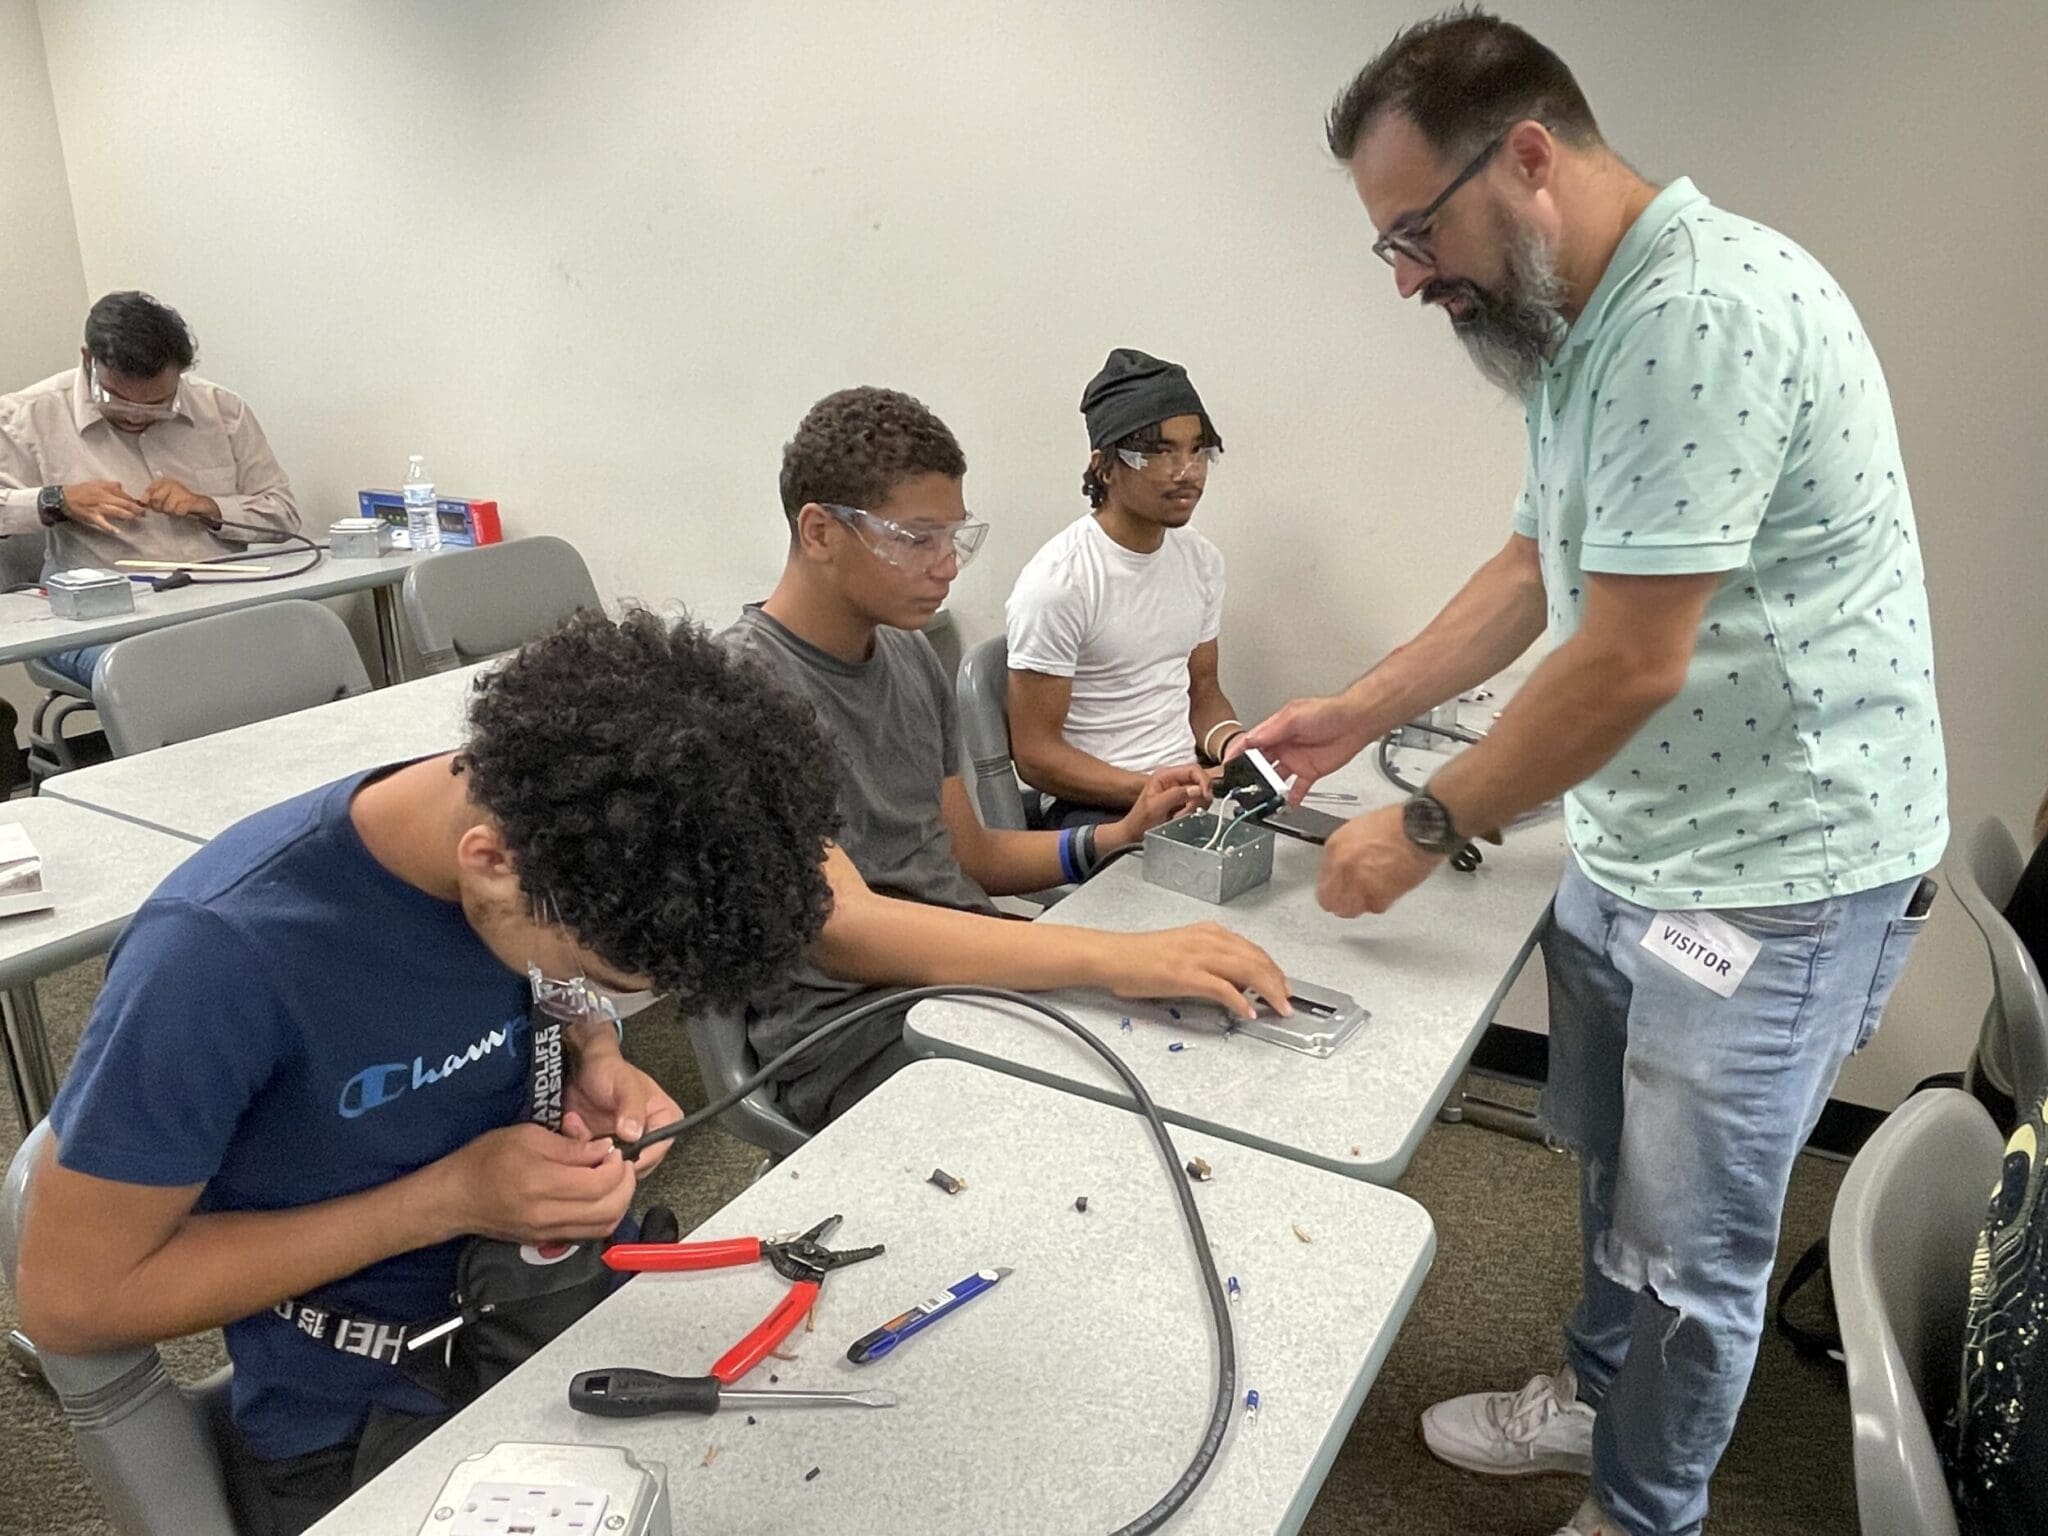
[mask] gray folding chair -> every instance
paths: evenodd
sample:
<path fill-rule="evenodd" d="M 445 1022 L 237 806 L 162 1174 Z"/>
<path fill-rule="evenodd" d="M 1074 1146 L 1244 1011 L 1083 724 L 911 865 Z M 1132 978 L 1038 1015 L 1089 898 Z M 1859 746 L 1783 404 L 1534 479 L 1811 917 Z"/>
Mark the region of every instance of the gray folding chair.
<path fill-rule="evenodd" d="M 428 672 L 443 672 L 505 653 L 549 631 L 578 609 L 602 607 L 583 557 L 565 540 L 546 535 L 440 554 L 409 569 L 402 586 L 402 601 L 408 624 Z"/>
<path fill-rule="evenodd" d="M 45 691 L 31 717 L 28 765 L 32 784 L 52 775 L 81 765 L 64 733 L 63 724 L 69 717 L 91 711 L 90 690 L 35 658 L 25 660 L 24 669 L 30 684 Z M 32 534 L 17 534 L 0 539 L 0 586 L 9 589 L 40 583 L 49 543 L 40 529 Z"/>
<path fill-rule="evenodd" d="M 999 635 L 973 647 L 962 656 L 955 684 L 961 740 L 975 803 L 984 824 L 992 829 L 1025 830 L 1029 826 L 1023 789 L 1016 774 L 1011 753 L 1007 711 L 1007 638 Z"/>
<path fill-rule="evenodd" d="M 1958 1526 L 1934 1435 L 1958 1395 L 1972 1256 L 1998 1173 L 2002 1146 L 1996 1127 L 1972 1095 L 1953 1089 L 1929 1089 L 1916 1095 L 1888 1117 L 1859 1153 L 1841 1185 L 1829 1226 L 1830 1267 L 1848 1377 L 1857 1499 L 1862 1536 L 1957 1536 Z"/>
<path fill-rule="evenodd" d="M 1973 1072 L 1982 1072 L 2025 1113 L 2048 1091 L 2048 992 L 2028 950 L 2003 914 L 2026 862 L 2009 829 L 1996 817 L 1986 817 L 1969 834 L 1960 857 L 1946 861 L 1949 880 L 1961 905 L 1983 936 L 1991 961 L 1994 994 L 1981 1028 Z"/>
<path fill-rule="evenodd" d="M 94 670 L 93 696 L 114 755 L 123 757 L 369 691 L 371 682 L 345 622 L 315 601 L 286 599 L 185 622 L 122 639 L 107 650 Z"/>
<path fill-rule="evenodd" d="M 927 623 L 921 631 L 932 646 L 950 684 L 956 682 L 962 658 L 962 641 L 956 621 L 950 613 L 942 610 Z"/>
<path fill-rule="evenodd" d="M 696 1057 L 707 1100 L 715 1100 L 734 1090 L 761 1067 L 748 1039 L 743 1017 L 730 1013 L 693 1013 L 686 1021 L 687 1033 Z M 810 1134 L 790 1120 L 775 1103 L 771 1090 L 766 1085 L 755 1088 L 720 1118 L 727 1131 L 768 1153 L 773 1161 L 794 1152 L 806 1143 Z"/>
<path fill-rule="evenodd" d="M 39 1367 L 58 1398 L 80 1457 L 120 1536 L 237 1536 L 222 1467 L 221 1436 L 231 1432 L 227 1419 L 229 1370 L 224 1369 L 196 1386 L 182 1387 L 168 1376 L 154 1346 L 87 1355 L 62 1355 L 38 1348 Z M 32 1172 L 51 1134 L 46 1120 L 33 1127 L 12 1160 L 0 1189 L 0 1267 L 12 1289 Z"/>

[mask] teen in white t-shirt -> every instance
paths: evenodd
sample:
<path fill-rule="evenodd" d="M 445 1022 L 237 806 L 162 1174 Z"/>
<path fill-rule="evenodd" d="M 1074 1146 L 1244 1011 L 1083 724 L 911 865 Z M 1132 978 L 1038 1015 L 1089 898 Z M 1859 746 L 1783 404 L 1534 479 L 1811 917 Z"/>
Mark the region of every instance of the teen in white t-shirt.
<path fill-rule="evenodd" d="M 1082 397 L 1092 449 L 1082 486 L 1094 510 L 1059 533 L 1027 563 L 1007 604 L 1008 708 L 1013 757 L 1025 782 L 1051 797 L 1050 824 L 1103 819 L 1130 806 L 1152 772 L 1166 766 L 1216 761 L 1240 726 L 1217 678 L 1225 561 L 1212 543 L 1188 525 L 1222 444 L 1183 369 L 1132 350 L 1118 349 Z"/>

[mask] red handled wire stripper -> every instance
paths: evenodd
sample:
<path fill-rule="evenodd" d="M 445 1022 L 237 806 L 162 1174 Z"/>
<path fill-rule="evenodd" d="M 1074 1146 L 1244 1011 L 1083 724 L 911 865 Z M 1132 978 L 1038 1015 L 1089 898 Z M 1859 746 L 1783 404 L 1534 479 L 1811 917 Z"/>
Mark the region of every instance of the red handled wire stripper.
<path fill-rule="evenodd" d="M 764 1261 L 793 1283 L 785 1296 L 760 1324 L 713 1365 L 712 1376 L 726 1387 L 735 1384 L 780 1345 L 816 1303 L 826 1273 L 883 1254 L 883 1244 L 835 1253 L 822 1245 L 844 1218 L 833 1214 L 796 1238 L 778 1242 L 751 1237 L 701 1242 L 612 1244 L 602 1255 L 604 1263 L 615 1270 L 630 1272 L 669 1272 L 710 1269 Z"/>

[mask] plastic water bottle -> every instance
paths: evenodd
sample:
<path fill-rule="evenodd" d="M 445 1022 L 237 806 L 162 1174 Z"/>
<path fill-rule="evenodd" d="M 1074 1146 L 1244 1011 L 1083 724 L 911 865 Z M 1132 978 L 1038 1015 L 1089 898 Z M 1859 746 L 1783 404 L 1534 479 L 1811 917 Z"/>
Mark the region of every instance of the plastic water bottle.
<path fill-rule="evenodd" d="M 435 485 L 425 472 L 423 456 L 411 455 L 409 459 L 403 492 L 410 546 L 415 552 L 428 552 L 440 549 L 441 539 L 436 506 Z"/>

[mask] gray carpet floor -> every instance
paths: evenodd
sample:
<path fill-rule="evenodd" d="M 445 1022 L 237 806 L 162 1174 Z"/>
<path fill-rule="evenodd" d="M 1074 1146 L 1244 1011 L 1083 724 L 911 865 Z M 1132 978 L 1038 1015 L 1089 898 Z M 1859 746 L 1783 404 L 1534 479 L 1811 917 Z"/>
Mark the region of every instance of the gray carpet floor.
<path fill-rule="evenodd" d="M 1440 1240 L 1435 1266 L 1304 1526 L 1308 1536 L 1397 1533 L 1401 1536 L 1548 1536 L 1576 1507 L 1583 1485 L 1556 1477 L 1490 1483 L 1438 1464 L 1424 1452 L 1414 1429 L 1418 1413 L 1438 1398 L 1473 1390 L 1520 1385 L 1533 1371 L 1553 1369 L 1560 1352 L 1558 1325 L 1576 1297 L 1575 1172 L 1569 1158 L 1476 1127 L 1437 1125 L 1426 1138 L 1401 1187 L 1433 1214 Z M 1717 1474 L 1708 1529 L 1718 1536 L 1818 1536 L 1855 1531 L 1846 1393 L 1834 1371 L 1802 1361 L 1774 1335 L 1768 1336 L 1735 1442 Z M 48 1391 L 0 1366 L 0 1421 L 7 1451 L 0 1458 L 0 1533 L 13 1536 L 108 1536 L 109 1530 Z M 686 1231 L 744 1189 L 757 1159 L 753 1150 L 719 1131 L 699 1135 L 650 1179 L 650 1194 L 673 1205 Z M 704 1102 L 690 1052 L 671 1011 L 660 1005 L 637 1018 L 629 1032 L 629 1051 L 689 1108 Z M 1795 1173 L 1781 1248 L 1780 1271 L 1824 1229 L 1842 1169 L 1809 1155 Z M 46 979 L 41 993 L 59 1069 L 67 1062 L 100 980 L 95 963 Z M 165 1350 L 174 1375 L 202 1377 L 222 1361 L 218 1336 L 202 1336 Z M 10 1156 L 21 1135 L 10 1108 L 0 1103 L 0 1159 Z M 14 1325 L 12 1299 L 0 1286 L 0 1331 Z"/>

